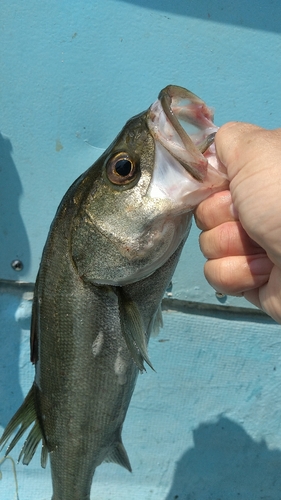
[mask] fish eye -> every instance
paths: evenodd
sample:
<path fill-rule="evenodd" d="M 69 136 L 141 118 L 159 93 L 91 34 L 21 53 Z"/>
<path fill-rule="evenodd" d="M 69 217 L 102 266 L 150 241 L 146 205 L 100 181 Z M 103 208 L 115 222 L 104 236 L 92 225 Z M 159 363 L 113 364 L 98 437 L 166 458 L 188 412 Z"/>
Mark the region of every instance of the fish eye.
<path fill-rule="evenodd" d="M 121 159 L 117 161 L 115 165 L 115 169 L 118 175 L 125 177 L 129 175 L 131 173 L 132 167 L 133 166 L 131 161 L 127 159 Z"/>
<path fill-rule="evenodd" d="M 131 182 L 136 179 L 138 172 L 137 163 L 126 153 L 122 152 L 115 155 L 107 161 L 106 170 L 107 176 L 110 181 L 114 184 L 119 185 L 125 185 Z"/>

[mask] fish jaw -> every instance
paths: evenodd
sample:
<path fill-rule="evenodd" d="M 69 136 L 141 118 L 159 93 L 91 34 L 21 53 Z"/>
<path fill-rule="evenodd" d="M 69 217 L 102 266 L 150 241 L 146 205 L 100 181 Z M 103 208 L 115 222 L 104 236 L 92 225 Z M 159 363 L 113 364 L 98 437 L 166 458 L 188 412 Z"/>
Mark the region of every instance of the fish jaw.
<path fill-rule="evenodd" d="M 213 111 L 199 98 L 188 90 L 175 86 L 168 86 L 160 92 L 158 100 L 152 104 L 148 113 L 148 126 L 155 142 L 155 165 L 148 193 L 151 198 L 169 199 L 181 211 L 193 210 L 197 205 L 211 194 L 229 187 L 225 167 L 218 162 L 214 144 L 208 145 L 208 138 L 214 136 L 218 128 L 213 122 Z"/>
<path fill-rule="evenodd" d="M 202 201 L 213 193 L 227 189 L 229 182 L 225 173 L 221 170 L 217 170 L 218 163 L 215 157 L 212 157 L 209 151 L 210 158 L 208 161 L 206 175 L 203 182 L 194 178 L 182 165 L 160 142 L 156 142 L 155 147 L 155 168 L 147 195 L 153 198 L 166 199 L 171 201 L 171 203 L 178 212 L 184 212 L 191 211 Z"/>

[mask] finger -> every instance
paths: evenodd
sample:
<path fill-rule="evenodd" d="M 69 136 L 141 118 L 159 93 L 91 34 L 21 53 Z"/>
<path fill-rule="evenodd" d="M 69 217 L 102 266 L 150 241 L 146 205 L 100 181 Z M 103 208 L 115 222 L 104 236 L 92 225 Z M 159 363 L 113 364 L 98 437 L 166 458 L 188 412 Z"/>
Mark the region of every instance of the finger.
<path fill-rule="evenodd" d="M 280 161 L 280 145 L 281 129 L 269 130 L 248 123 L 236 122 L 229 122 L 220 127 L 215 137 L 216 154 L 218 158 L 227 168 L 228 177 L 230 181 L 246 166 L 252 171 L 254 164 L 254 170 L 267 169 L 271 168 L 278 173 Z"/>
<path fill-rule="evenodd" d="M 239 221 L 232 221 L 230 222 L 226 222 L 207 231 L 202 232 L 199 239 L 200 248 L 204 256 L 208 259 L 216 259 L 224 257 L 261 254 L 266 252 L 261 247 L 248 236 Z"/>
<path fill-rule="evenodd" d="M 212 259 L 207 261 L 204 268 L 205 277 L 212 287 L 219 292 L 230 295 L 235 295 L 262 286 L 268 281 L 273 265 L 266 255 L 259 255 L 255 256 L 241 256 L 227 257 L 219 259 Z"/>
<path fill-rule="evenodd" d="M 281 311 L 280 307 L 281 301 L 281 290 L 280 286 L 281 278 L 281 269 L 276 266 L 274 266 L 270 274 L 269 281 L 259 288 L 245 292 L 245 298 L 271 316 L 277 322 L 281 323 Z"/>
<path fill-rule="evenodd" d="M 280 266 L 281 261 L 280 240 L 280 225 L 276 225 L 276 214 L 280 214 L 281 207 L 280 186 L 280 173 L 281 129 L 267 130 L 248 124 L 247 123 L 229 123 L 221 127 L 216 135 L 216 149 L 219 160 L 227 166 L 227 170 L 230 181 L 230 189 L 234 205 L 238 208 L 240 220 L 249 235 L 265 249 L 275 263 Z"/>
<path fill-rule="evenodd" d="M 215 193 L 199 204 L 194 213 L 196 223 L 199 229 L 206 230 L 210 229 L 222 223 L 227 221 L 238 220 L 238 214 L 236 214 L 232 204 L 232 200 L 231 195 L 229 190 Z"/>
<path fill-rule="evenodd" d="M 220 127 L 216 135 L 215 139 L 216 153 L 220 161 L 225 165 L 227 165 L 227 171 L 230 181 L 231 181 L 241 168 L 251 160 L 253 155 L 263 148 L 260 147 L 260 142 L 264 140 L 265 130 L 257 126 L 248 123 L 236 122 L 229 122 Z"/>

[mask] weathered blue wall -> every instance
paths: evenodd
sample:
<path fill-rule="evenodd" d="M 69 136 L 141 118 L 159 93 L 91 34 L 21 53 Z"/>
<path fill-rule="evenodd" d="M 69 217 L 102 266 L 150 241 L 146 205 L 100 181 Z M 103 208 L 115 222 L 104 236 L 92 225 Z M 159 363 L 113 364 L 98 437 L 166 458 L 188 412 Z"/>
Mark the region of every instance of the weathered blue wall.
<path fill-rule="evenodd" d="M 0 28 L 1 75 L 0 80 L 1 123 L 0 140 L 0 279 L 34 282 L 48 228 L 62 195 L 73 180 L 93 162 L 117 134 L 127 119 L 148 107 L 163 87 L 170 83 L 186 86 L 215 108 L 217 125 L 230 120 L 248 121 L 270 128 L 280 126 L 281 84 L 281 4 L 279 0 L 255 0 L 228 2 L 221 0 L 141 0 L 67 1 L 3 0 L 1 5 Z M 124 430 L 124 439 L 134 470 L 132 476 L 118 466 L 105 464 L 97 472 L 93 490 L 100 499 L 172 500 L 176 498 L 188 500 L 231 499 L 256 500 L 280 500 L 281 441 L 280 418 L 281 346 L 280 327 L 260 316 L 238 312 L 185 309 L 184 301 L 193 301 L 217 305 L 219 301 L 203 276 L 203 260 L 198 247 L 198 231 L 193 228 L 174 278 L 170 297 L 181 300 L 181 311 L 165 312 L 165 328 L 159 337 L 151 341 L 150 354 L 157 373 L 150 372 L 140 377 Z M 32 287 L 26 286 L 15 288 L 2 282 L 0 301 L 1 340 L 0 363 L 0 426 L 4 426 L 28 389 L 33 377 L 33 369 L 29 362 L 29 325 Z M 48 500 L 50 496 L 50 473 L 40 470 L 38 459 L 28 467 L 18 466 L 19 500 Z M 14 499 L 14 485 L 10 461 L 1 466 L 0 499 Z M 224 306 L 245 307 L 244 299 L 228 298 L 222 300 Z M 25 268 L 20 272 L 13 271 L 11 264 L 14 259 L 21 259 Z"/>

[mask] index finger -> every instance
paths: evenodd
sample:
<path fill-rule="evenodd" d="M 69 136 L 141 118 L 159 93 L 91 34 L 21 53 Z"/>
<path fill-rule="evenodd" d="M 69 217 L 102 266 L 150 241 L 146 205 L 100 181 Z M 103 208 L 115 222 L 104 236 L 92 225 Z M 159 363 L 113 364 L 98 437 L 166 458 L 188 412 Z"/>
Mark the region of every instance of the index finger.
<path fill-rule="evenodd" d="M 230 221 L 238 220 L 238 214 L 235 213 L 235 210 L 232 204 L 232 200 L 231 195 L 229 190 L 224 191 L 215 193 L 199 204 L 194 213 L 195 220 L 198 228 L 204 231 L 211 229 L 223 223 Z"/>

